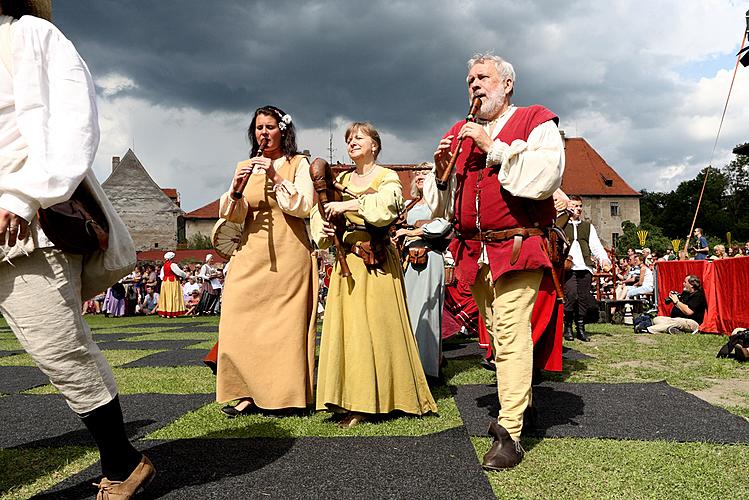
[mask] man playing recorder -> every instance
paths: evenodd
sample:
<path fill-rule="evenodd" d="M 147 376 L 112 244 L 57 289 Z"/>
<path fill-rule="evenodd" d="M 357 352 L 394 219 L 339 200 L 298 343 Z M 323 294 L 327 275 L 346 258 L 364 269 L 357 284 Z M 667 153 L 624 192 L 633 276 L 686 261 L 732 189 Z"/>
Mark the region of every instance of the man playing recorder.
<path fill-rule="evenodd" d="M 491 423 L 489 433 L 494 439 L 491 449 L 483 458 L 484 469 L 495 470 L 514 467 L 523 459 L 524 451 L 520 443 L 524 412 L 530 403 L 533 354 L 531 331 L 531 315 L 544 271 L 551 267 L 544 245 L 543 228 L 550 226 L 556 214 L 551 196 L 560 185 L 564 166 L 563 142 L 559 133 L 556 115 L 541 106 L 517 107 L 510 104 L 516 75 L 511 64 L 492 54 L 478 54 L 468 61 L 467 83 L 469 99 L 480 98 L 482 102 L 475 121 L 461 121 L 455 124 L 441 140 L 435 154 L 435 174 L 442 178 L 450 160 L 462 139 L 455 167 L 447 179 L 447 191 L 438 191 L 435 175 L 430 175 L 424 182 L 424 197 L 435 215 L 454 220 L 457 235 L 449 248 L 456 261 L 455 273 L 458 280 L 469 285 L 493 340 L 501 411 L 497 420 Z"/>

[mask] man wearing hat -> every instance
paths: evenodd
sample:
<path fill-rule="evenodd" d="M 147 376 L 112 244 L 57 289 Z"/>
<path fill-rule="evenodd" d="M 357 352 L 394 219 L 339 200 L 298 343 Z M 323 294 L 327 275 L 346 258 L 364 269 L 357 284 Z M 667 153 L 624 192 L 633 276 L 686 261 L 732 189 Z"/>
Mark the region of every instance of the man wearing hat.
<path fill-rule="evenodd" d="M 116 384 L 110 367 L 92 338 L 91 331 L 80 315 L 82 293 L 92 292 L 91 285 L 96 285 L 98 290 L 124 276 L 135 265 L 135 251 L 130 237 L 91 172 L 91 166 L 98 146 L 99 132 L 94 86 L 86 65 L 68 39 L 51 22 L 51 0 L 23 1 L 0 0 L 0 164 L 0 311 L 24 348 L 86 425 L 99 449 L 103 474 L 97 499 L 127 499 L 149 483 L 156 473 L 152 463 L 131 445 L 126 434 Z M 109 247 L 88 256 L 102 256 L 102 266 L 91 268 L 84 262 L 83 256 L 62 251 L 51 242 L 38 223 L 37 211 L 68 200 L 83 181 L 87 184 L 109 221 Z M 102 284 L 90 277 L 98 271 L 109 280 Z M 29 309 L 30 301 L 38 306 Z"/>

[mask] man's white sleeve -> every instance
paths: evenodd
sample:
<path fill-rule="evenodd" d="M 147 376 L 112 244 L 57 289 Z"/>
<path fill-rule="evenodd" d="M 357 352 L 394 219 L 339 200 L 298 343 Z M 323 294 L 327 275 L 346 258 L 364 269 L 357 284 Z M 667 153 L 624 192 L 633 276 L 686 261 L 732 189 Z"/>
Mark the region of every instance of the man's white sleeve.
<path fill-rule="evenodd" d="M 15 24 L 12 52 L 16 120 L 18 128 L 28 147 L 28 159 L 16 172 L 4 174 L 0 180 L 0 206 L 30 221 L 40 207 L 44 208 L 69 199 L 91 166 L 99 143 L 99 130 L 94 85 L 86 65 L 70 42 L 51 23 L 32 16 L 25 16 Z"/>

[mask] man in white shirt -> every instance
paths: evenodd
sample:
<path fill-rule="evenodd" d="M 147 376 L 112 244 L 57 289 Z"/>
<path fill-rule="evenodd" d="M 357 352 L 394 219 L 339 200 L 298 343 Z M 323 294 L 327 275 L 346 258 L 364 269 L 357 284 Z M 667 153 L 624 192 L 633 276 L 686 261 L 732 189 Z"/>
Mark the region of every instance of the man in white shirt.
<path fill-rule="evenodd" d="M 564 340 L 574 340 L 571 323 L 575 322 L 577 338 L 585 342 L 591 341 L 585 332 L 585 317 L 588 310 L 596 306 L 591 293 L 592 276 L 595 269 L 595 259 L 602 264 L 604 271 L 610 271 L 611 263 L 605 250 L 599 239 L 594 226 L 588 220 L 582 220 L 582 200 L 579 196 L 571 195 L 568 207 L 572 215 L 565 231 L 568 239 L 571 243 L 568 259 L 572 259 L 572 268 L 566 272 L 565 288 L 564 325 Z"/>
<path fill-rule="evenodd" d="M 68 405 L 83 421 L 97 444 L 104 476 L 100 483 L 97 498 L 129 498 L 155 475 L 152 463 L 130 444 L 125 429 L 115 381 L 111 369 L 92 338 L 91 331 L 80 315 L 84 265 L 82 255 L 67 253 L 55 247 L 38 225 L 37 211 L 67 200 L 88 175 L 98 146 L 99 134 L 94 85 L 86 66 L 69 40 L 48 20 L 51 16 L 51 2 L 47 0 L 1 1 L 0 6 L 0 162 L 0 311 L 26 351 L 64 397 Z"/>

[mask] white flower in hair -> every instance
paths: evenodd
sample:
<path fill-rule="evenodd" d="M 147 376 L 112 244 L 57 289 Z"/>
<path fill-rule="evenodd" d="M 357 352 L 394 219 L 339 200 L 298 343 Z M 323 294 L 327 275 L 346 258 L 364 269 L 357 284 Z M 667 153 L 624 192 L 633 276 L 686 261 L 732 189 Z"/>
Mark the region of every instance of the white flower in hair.
<path fill-rule="evenodd" d="M 292 120 L 290 114 L 286 114 L 281 117 L 281 119 L 279 123 L 279 129 L 281 130 L 285 130 L 289 124 L 291 124 Z"/>

